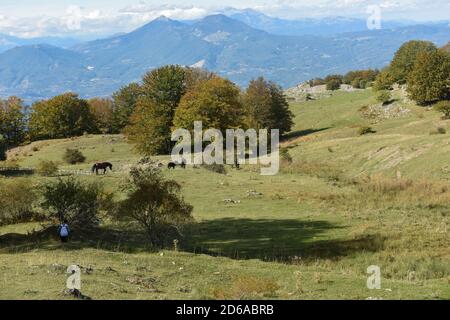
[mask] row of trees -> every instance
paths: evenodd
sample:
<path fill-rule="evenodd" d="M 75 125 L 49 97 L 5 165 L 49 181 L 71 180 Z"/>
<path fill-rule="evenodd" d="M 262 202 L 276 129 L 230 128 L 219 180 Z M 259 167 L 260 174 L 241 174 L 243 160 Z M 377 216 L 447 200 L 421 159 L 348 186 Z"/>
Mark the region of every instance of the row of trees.
<path fill-rule="evenodd" d="M 346 84 L 350 85 L 355 88 L 364 89 L 370 86 L 376 78 L 379 73 L 379 70 L 368 69 L 363 70 L 357 70 L 348 72 L 344 75 L 336 74 L 329 75 L 324 78 L 316 78 L 309 81 L 310 86 L 325 85 L 327 90 L 335 90 L 339 89 L 341 84 Z"/>
<path fill-rule="evenodd" d="M 374 90 L 387 90 L 391 89 L 394 83 L 403 84 L 407 84 L 407 91 L 410 97 L 418 103 L 424 105 L 433 103 L 442 100 L 446 100 L 450 99 L 450 53 L 443 49 L 438 49 L 433 43 L 425 41 L 409 41 L 400 47 L 389 66 L 381 71 L 376 78 L 374 85 Z"/>
<path fill-rule="evenodd" d="M 1 144 L 9 147 L 18 145 L 26 141 L 63 138 L 81 135 L 85 133 L 116 133 L 125 132 L 143 154 L 150 155 L 168 153 L 173 145 L 170 139 L 173 127 L 192 128 L 194 121 L 201 120 L 205 129 L 216 128 L 224 130 L 228 128 L 278 128 L 282 134 L 291 130 L 293 114 L 289 110 L 287 101 L 280 86 L 260 78 L 252 81 L 244 92 L 232 82 L 217 75 L 203 70 L 188 68 L 175 65 L 167 65 L 149 72 L 143 78 L 141 84 L 133 83 L 120 89 L 110 98 L 95 98 L 86 100 L 73 93 L 67 93 L 34 103 L 26 113 L 23 101 L 15 97 L 0 101 L 0 133 L 3 137 Z"/>
<path fill-rule="evenodd" d="M 215 74 L 197 69 L 192 69 L 171 65 L 154 70 L 146 74 L 142 80 L 141 93 L 136 102 L 136 108 L 131 117 L 131 124 L 126 128 L 125 133 L 136 145 L 140 152 L 147 155 L 162 154 L 169 152 L 172 148 L 171 135 L 172 128 L 180 128 L 193 129 L 194 121 L 202 121 L 204 129 L 215 128 L 224 131 L 229 128 L 280 129 L 281 134 L 290 131 L 293 123 L 293 116 L 288 107 L 288 103 L 280 86 L 261 78 L 251 81 L 247 89 L 243 93 L 234 83 Z"/>

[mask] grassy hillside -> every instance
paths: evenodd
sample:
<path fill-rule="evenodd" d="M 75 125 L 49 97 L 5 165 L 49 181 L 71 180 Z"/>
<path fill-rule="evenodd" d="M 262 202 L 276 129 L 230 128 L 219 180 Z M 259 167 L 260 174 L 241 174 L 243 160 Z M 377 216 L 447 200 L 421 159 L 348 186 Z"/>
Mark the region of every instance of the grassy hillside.
<path fill-rule="evenodd" d="M 187 228 L 176 252 L 173 247 L 159 252 L 150 251 L 141 233 L 107 221 L 102 226 L 102 231 L 95 234 L 75 234 L 72 242 L 64 246 L 47 234 L 27 234 L 42 227 L 37 223 L 0 227 L 0 262 L 3 276 L 0 280 L 0 298 L 62 299 L 66 279 L 65 268 L 72 263 L 94 270 L 82 274 L 82 292 L 96 299 L 201 299 L 205 298 L 344 299 L 382 298 L 387 299 L 450 299 L 450 260 L 448 227 L 450 206 L 450 191 L 445 169 L 448 164 L 449 134 L 429 134 L 438 126 L 448 127 L 448 123 L 441 121 L 438 114 L 413 105 L 403 98 L 400 90 L 396 92 L 396 101 L 390 106 L 410 109 L 399 117 L 385 120 L 365 118 L 360 110 L 377 104 L 371 90 L 350 93 L 336 92 L 330 98 L 293 104 L 292 109 L 296 116 L 296 128 L 285 143 L 294 160 L 292 164 L 283 164 L 282 170 L 277 176 L 260 176 L 257 168 L 245 167 L 239 171 L 229 168 L 227 175 L 189 167 L 185 170 L 167 171 L 163 173 L 181 183 L 186 200 L 194 206 L 195 223 Z M 88 170 L 93 161 L 112 161 L 115 171 L 105 176 L 82 175 L 81 179 L 102 181 L 107 187 L 117 189 L 129 168 L 139 158 L 121 136 L 87 136 L 74 139 L 38 142 L 24 148 L 11 151 L 9 155 L 25 167 L 34 167 L 42 158 L 60 161 L 65 148 L 78 147 L 87 157 L 86 164 L 64 168 Z M 382 290 L 368 290 L 366 268 L 371 265 L 381 266 Z M 369 125 L 377 132 L 359 137 L 357 131 L 360 125 Z M 23 178 L 37 184 L 42 178 L 31 176 Z M 249 190 L 257 191 L 261 196 L 247 196 Z M 240 200 L 233 204 L 225 203 L 225 199 Z"/>
<path fill-rule="evenodd" d="M 359 111 L 366 106 L 379 106 L 370 90 L 349 93 L 343 92 L 337 92 L 331 98 L 294 104 L 292 108 L 296 116 L 296 126 L 292 136 L 300 136 L 291 140 L 287 145 L 292 146 L 291 154 L 298 160 L 318 162 L 338 166 L 348 175 L 355 176 L 382 172 L 387 175 L 394 176 L 398 170 L 403 176 L 417 178 L 421 177 L 436 178 L 448 180 L 450 176 L 450 169 L 448 161 L 450 154 L 450 139 L 448 134 L 435 134 L 437 128 L 441 127 L 450 131 L 450 122 L 442 120 L 437 112 L 418 106 L 404 98 L 404 94 L 399 90 L 395 91 L 393 95 L 396 101 L 386 108 L 393 109 L 391 118 L 382 120 L 369 118 L 364 116 L 364 111 Z M 371 126 L 377 133 L 361 136 L 357 135 L 359 126 Z M 406 111 L 397 111 L 397 107 Z"/>

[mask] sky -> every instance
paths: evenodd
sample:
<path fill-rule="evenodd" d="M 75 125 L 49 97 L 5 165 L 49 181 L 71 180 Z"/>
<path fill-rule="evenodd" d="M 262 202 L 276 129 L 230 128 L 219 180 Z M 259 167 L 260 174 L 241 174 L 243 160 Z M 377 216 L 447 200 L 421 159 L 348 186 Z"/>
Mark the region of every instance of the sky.
<path fill-rule="evenodd" d="M 268 15 L 287 19 L 316 18 L 330 16 L 369 17 L 368 9 L 369 5 L 378 5 L 381 11 L 382 19 L 393 20 L 405 20 L 426 21 L 449 20 L 450 0 L 274 0 L 190 0 L 186 1 L 176 0 L 166 0 L 163 6 L 160 1 L 145 0 L 0 0 L 0 33 L 23 37 L 54 36 L 98 36 L 130 31 L 162 15 L 175 19 L 183 20 L 200 18 L 212 13 L 220 12 L 225 8 L 231 7 L 239 9 L 250 8 L 260 11 Z"/>

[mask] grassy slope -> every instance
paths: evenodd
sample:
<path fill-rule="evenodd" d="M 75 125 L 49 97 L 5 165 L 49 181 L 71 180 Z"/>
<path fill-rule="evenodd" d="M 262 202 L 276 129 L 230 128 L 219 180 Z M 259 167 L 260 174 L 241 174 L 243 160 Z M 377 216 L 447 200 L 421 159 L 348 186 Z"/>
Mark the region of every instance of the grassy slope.
<path fill-rule="evenodd" d="M 294 148 L 291 152 L 294 158 L 339 164 L 349 175 L 355 176 L 362 173 L 368 173 L 381 172 L 393 175 L 398 169 L 404 176 L 415 177 L 424 176 L 449 180 L 450 174 L 448 160 L 450 156 L 450 140 L 448 135 L 429 135 L 438 127 L 443 127 L 450 131 L 450 122 L 440 120 L 439 114 L 434 111 L 429 111 L 425 108 L 406 103 L 404 105 L 411 110 L 409 114 L 400 118 L 386 120 L 376 124 L 371 124 L 369 120 L 363 118 L 358 110 L 363 106 L 376 103 L 371 91 L 367 90 L 352 93 L 338 92 L 331 98 L 292 105 L 297 124 L 295 130 L 300 134 L 314 130 L 318 130 L 315 134 L 305 135 L 293 141 L 302 144 L 298 148 Z M 362 125 L 370 125 L 377 133 L 358 137 L 357 128 Z M 334 152 L 330 155 L 329 146 Z"/>
<path fill-rule="evenodd" d="M 166 251 L 152 253 L 137 245 L 130 253 L 131 240 L 100 239 L 75 242 L 64 248 L 56 242 L 48 240 L 35 244 L 26 237 L 19 237 L 15 244 L 0 245 L 0 257 L 2 272 L 0 298 L 62 298 L 66 275 L 51 264 L 93 266 L 93 275 L 82 274 L 83 292 L 95 298 L 117 299 L 208 298 L 221 297 L 217 293 L 232 287 L 236 279 L 252 277 L 274 281 L 280 286 L 277 292 L 267 297 L 291 299 L 322 298 L 358 298 L 377 297 L 398 299 L 413 298 L 449 298 L 448 206 L 429 207 L 396 201 L 358 193 L 353 185 L 340 181 L 331 181 L 325 176 L 299 172 L 284 172 L 272 177 L 263 177 L 249 168 L 220 175 L 201 169 L 188 168 L 165 173 L 181 183 L 185 197 L 194 205 L 194 213 L 197 223 L 186 230 L 180 252 Z M 356 112 L 363 105 L 375 103 L 370 91 L 352 93 L 336 93 L 332 98 L 293 105 L 297 123 L 290 151 L 295 161 L 306 160 L 341 169 L 348 178 L 364 172 L 381 172 L 392 174 L 397 170 L 410 177 L 426 176 L 444 179 L 448 178 L 442 168 L 448 158 L 447 135 L 428 135 L 440 119 L 433 111 L 426 112 L 413 105 L 411 114 L 405 118 L 385 121 L 372 126 L 378 133 L 361 137 L 356 134 L 356 126 L 369 123 Z M 111 160 L 119 170 L 105 177 L 83 176 L 83 179 L 102 179 L 111 189 L 119 185 L 127 165 L 138 158 L 120 136 L 111 137 L 93 136 L 70 140 L 39 142 L 39 151 L 14 151 L 23 166 L 34 166 L 41 158 L 59 160 L 66 147 L 79 147 L 88 158 L 88 164 L 77 167 L 88 170 L 90 163 L 100 160 Z M 380 265 L 382 274 L 382 290 L 368 290 L 365 285 L 367 267 L 373 264 Z M 28 224 L 0 228 L 0 234 L 24 233 L 37 225 Z M 381 148 L 387 150 L 398 148 L 402 151 L 381 153 L 368 160 L 368 154 Z M 405 156 L 416 153 L 409 149 L 424 145 L 431 145 L 415 157 Z M 259 198 L 246 198 L 247 190 L 256 190 L 264 195 Z M 230 297 L 245 296 L 245 290 L 235 288 Z M 396 157 L 402 158 L 395 167 L 386 164 Z M 225 198 L 240 200 L 238 204 L 223 204 Z M 109 266 L 118 272 L 108 271 Z"/>

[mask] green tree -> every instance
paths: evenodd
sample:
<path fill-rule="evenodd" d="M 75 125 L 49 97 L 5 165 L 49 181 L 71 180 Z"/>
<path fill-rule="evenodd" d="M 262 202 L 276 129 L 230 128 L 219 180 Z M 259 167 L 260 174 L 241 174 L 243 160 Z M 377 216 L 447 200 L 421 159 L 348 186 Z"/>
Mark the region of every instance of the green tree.
<path fill-rule="evenodd" d="M 142 89 L 140 85 L 136 83 L 132 83 L 128 85 L 123 87 L 119 90 L 113 94 L 113 107 L 112 118 L 111 133 L 120 133 L 124 128 L 130 124 L 130 118 L 136 108 L 137 102 L 139 98 L 142 94 Z"/>
<path fill-rule="evenodd" d="M 385 68 L 378 74 L 374 82 L 373 89 L 376 91 L 384 90 L 388 90 L 392 89 L 392 85 L 394 84 L 394 79 L 390 73 L 389 68 Z"/>
<path fill-rule="evenodd" d="M 292 130 L 294 114 L 290 111 L 288 102 L 282 88 L 274 83 L 270 83 L 269 85 L 271 96 L 271 111 L 272 125 L 269 129 L 280 129 L 280 136 Z"/>
<path fill-rule="evenodd" d="M 128 127 L 125 128 L 124 132 L 132 143 L 134 143 L 136 149 L 142 154 L 148 156 L 168 153 L 168 138 L 170 141 L 170 133 L 168 133 L 165 126 L 160 124 L 166 122 L 166 117 L 160 114 L 159 109 L 155 102 L 147 97 L 142 97 L 138 102 L 135 110 L 130 119 L 131 123 Z"/>
<path fill-rule="evenodd" d="M 207 81 L 203 82 L 194 89 L 186 93 L 181 100 L 175 114 L 174 123 L 175 127 L 189 129 L 193 129 L 194 121 L 202 121 L 204 129 L 213 128 L 219 129 L 223 132 L 229 128 L 236 128 L 242 126 L 243 114 L 239 88 L 229 80 L 217 76 Z"/>
<path fill-rule="evenodd" d="M 245 113 L 245 123 L 246 127 L 258 130 L 262 128 L 271 128 L 274 122 L 272 118 L 272 100 L 270 84 L 261 77 L 260 77 L 255 80 L 251 80 L 247 89 L 244 95 L 243 101 Z"/>
<path fill-rule="evenodd" d="M 31 111 L 29 122 L 29 130 L 32 140 L 64 138 L 75 136 L 79 136 L 86 132 L 89 133 L 95 133 L 97 130 L 94 117 L 90 111 L 89 105 L 87 101 L 79 98 L 76 94 L 70 93 L 66 93 L 47 100 L 40 101 L 33 104 Z"/>
<path fill-rule="evenodd" d="M 154 70 L 146 74 L 143 79 L 142 90 L 142 95 L 138 100 L 136 104 L 136 108 L 131 118 L 131 123 L 125 131 L 130 140 L 136 143 L 136 148 L 146 155 L 162 154 L 169 153 L 172 147 L 171 136 L 171 131 L 174 115 L 181 98 L 186 92 L 186 83 L 187 76 L 186 69 L 180 66 L 174 65 L 169 65 Z M 151 143 L 144 139 L 152 139 Z"/>
<path fill-rule="evenodd" d="M 18 98 L 13 96 L 5 100 L 0 99 L 0 133 L 3 137 L 7 146 L 16 146 L 25 141 L 26 127 L 25 108 L 22 100 Z"/>
<path fill-rule="evenodd" d="M 418 103 L 421 104 L 427 104 L 441 100 L 450 99 L 450 54 L 442 50 L 436 50 L 438 51 L 424 52 L 418 55 L 412 70 L 409 75 L 407 81 L 407 91 L 410 97 Z"/>
<path fill-rule="evenodd" d="M 186 203 L 180 195 L 181 186 L 175 180 L 166 180 L 158 169 L 151 166 L 144 169 L 134 168 L 130 171 L 130 177 L 123 186 L 122 190 L 126 195 L 126 199 L 121 202 L 117 211 L 117 218 L 120 220 L 131 220 L 137 222 L 146 232 L 152 245 L 159 247 L 163 245 L 165 239 L 170 233 L 170 231 L 174 231 L 176 237 L 181 235 L 180 228 L 186 223 L 193 221 L 192 213 L 193 207 Z"/>
<path fill-rule="evenodd" d="M 430 52 L 434 52 L 438 49 L 436 47 L 433 43 L 426 41 L 418 41 L 415 40 L 404 43 L 395 54 L 393 59 L 389 67 L 389 72 L 394 82 L 401 84 L 406 83 L 408 75 L 413 69 L 416 59 L 419 53 Z"/>
<path fill-rule="evenodd" d="M 112 195 L 105 192 L 102 185 L 98 183 L 88 183 L 71 177 L 69 178 L 58 178 L 58 180 L 47 183 L 41 186 L 43 200 L 41 204 L 42 209 L 46 211 L 48 218 L 60 221 L 68 220 L 69 224 L 85 228 L 92 226 L 97 225 L 99 221 L 99 216 L 102 211 L 107 210 L 111 208 Z"/>

